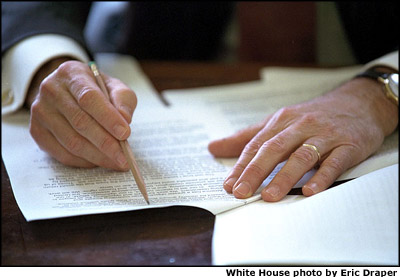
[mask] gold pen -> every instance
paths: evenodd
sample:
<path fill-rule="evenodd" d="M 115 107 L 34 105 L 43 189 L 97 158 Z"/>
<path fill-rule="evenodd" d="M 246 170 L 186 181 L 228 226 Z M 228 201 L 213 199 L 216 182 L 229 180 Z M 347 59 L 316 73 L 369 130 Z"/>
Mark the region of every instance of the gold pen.
<path fill-rule="evenodd" d="M 150 204 L 145 184 L 143 178 L 140 173 L 137 163 L 132 150 L 127 140 L 121 141 L 120 142 L 121 147 L 130 167 L 130 169 L 133 175 L 137 185 L 147 204 Z M 97 82 L 100 87 L 102 91 L 110 102 L 109 94 L 95 62 L 89 62 L 89 66 L 95 77 Z"/>

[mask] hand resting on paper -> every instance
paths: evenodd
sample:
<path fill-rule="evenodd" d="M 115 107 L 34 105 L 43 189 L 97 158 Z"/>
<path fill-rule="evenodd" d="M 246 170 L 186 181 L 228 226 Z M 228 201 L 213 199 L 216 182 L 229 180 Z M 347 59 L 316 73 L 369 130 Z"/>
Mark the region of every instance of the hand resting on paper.
<path fill-rule="evenodd" d="M 209 151 L 216 157 L 240 157 L 223 184 L 226 191 L 238 198 L 248 198 L 254 193 L 277 164 L 288 159 L 288 161 L 265 189 L 260 193 L 265 201 L 278 201 L 282 199 L 306 172 L 318 165 L 320 166 L 314 176 L 303 186 L 302 191 L 305 196 L 311 196 L 326 189 L 346 170 L 364 160 L 378 149 L 386 136 L 392 133 L 398 124 L 398 109 L 396 105 L 388 100 L 384 94 L 381 84 L 372 80 L 364 78 L 358 78 L 351 80 L 330 92 L 307 102 L 283 108 L 271 115 L 267 116 L 265 120 L 259 124 L 240 131 L 226 138 L 214 141 L 209 144 Z M 314 145 L 305 147 L 303 144 Z"/>
<path fill-rule="evenodd" d="M 106 85 L 109 91 L 111 100 L 118 109 L 104 96 L 87 64 L 76 61 L 68 61 L 68 58 L 59 58 L 52 61 L 43 66 L 35 76 L 29 89 L 26 104 L 31 109 L 30 128 L 30 133 L 41 149 L 49 153 L 52 157 L 66 165 L 78 167 L 93 167 L 98 166 L 118 170 L 128 170 L 129 167 L 118 141 L 126 139 L 131 135 L 129 125 L 138 100 L 133 91 L 120 81 L 102 73 Z"/>

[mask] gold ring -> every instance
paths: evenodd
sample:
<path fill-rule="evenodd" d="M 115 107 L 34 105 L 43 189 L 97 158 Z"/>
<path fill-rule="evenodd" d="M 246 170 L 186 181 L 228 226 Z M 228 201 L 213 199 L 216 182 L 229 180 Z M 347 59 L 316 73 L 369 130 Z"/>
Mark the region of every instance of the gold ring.
<path fill-rule="evenodd" d="M 320 153 L 318 149 L 315 145 L 305 143 L 301 145 L 307 147 L 308 147 L 312 149 L 317 153 L 318 157 L 318 163 L 320 162 L 321 158 L 321 157 Z"/>

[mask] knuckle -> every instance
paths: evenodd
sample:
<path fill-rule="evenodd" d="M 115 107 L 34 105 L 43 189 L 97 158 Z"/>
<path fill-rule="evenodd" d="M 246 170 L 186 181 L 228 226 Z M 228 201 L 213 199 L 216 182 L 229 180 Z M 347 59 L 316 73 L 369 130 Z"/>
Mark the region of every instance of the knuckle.
<path fill-rule="evenodd" d="M 120 106 L 124 106 L 128 108 L 131 114 L 136 109 L 138 100 L 136 95 L 132 90 L 128 89 L 120 89 L 118 92 L 118 101 L 120 104 Z"/>
<path fill-rule="evenodd" d="M 300 125 L 303 126 L 312 126 L 316 125 L 320 117 L 315 113 L 307 113 L 302 116 L 299 122 Z"/>
<path fill-rule="evenodd" d="M 35 116 L 41 114 L 42 114 L 42 107 L 38 101 L 34 101 L 36 102 L 33 102 L 30 109 L 31 109 L 31 116 Z"/>
<path fill-rule="evenodd" d="M 324 141 L 330 141 L 335 140 L 339 138 L 342 140 L 347 138 L 349 132 L 346 132 L 341 128 L 334 123 L 334 121 L 323 121 L 325 122 L 319 124 L 321 128 L 318 128 L 319 132 L 319 136 L 323 138 Z"/>
<path fill-rule="evenodd" d="M 40 95 L 50 99 L 54 99 L 56 96 L 56 88 L 53 82 L 52 77 L 46 77 L 41 83 L 39 87 L 39 89 Z"/>
<path fill-rule="evenodd" d="M 337 126 L 334 122 L 335 121 L 327 121 L 329 122 L 324 122 L 324 127 L 326 134 L 330 136 L 331 137 L 338 137 L 346 134 L 342 134 L 341 131 L 342 129 Z"/>
<path fill-rule="evenodd" d="M 332 181 L 332 177 L 328 170 L 319 170 L 318 173 L 318 178 L 319 182 L 317 183 L 322 184 L 330 184 Z"/>
<path fill-rule="evenodd" d="M 76 155 L 80 154 L 84 146 L 84 143 L 80 136 L 76 134 L 72 135 L 70 135 L 66 140 L 66 141 L 65 145 L 68 151 Z"/>
<path fill-rule="evenodd" d="M 84 108 L 89 108 L 94 102 L 96 93 L 97 93 L 94 89 L 90 87 L 85 86 L 81 88 L 77 96 L 77 100 L 79 105 Z"/>
<path fill-rule="evenodd" d="M 128 88 L 121 88 L 120 90 L 120 94 L 124 95 L 125 96 L 131 100 L 129 101 L 136 102 L 137 102 L 137 97 L 133 90 L 132 90 Z"/>
<path fill-rule="evenodd" d="M 273 153 L 280 154 L 285 151 L 286 144 L 285 144 L 284 140 L 280 137 L 276 137 L 274 138 L 269 140 L 263 143 L 262 147 L 263 151 L 264 149 L 268 151 Z"/>
<path fill-rule="evenodd" d="M 335 174 L 340 174 L 345 171 L 346 168 L 341 160 L 337 158 L 331 158 L 324 161 L 324 167 L 331 172 Z"/>
<path fill-rule="evenodd" d="M 69 75 L 71 71 L 73 71 L 76 66 L 79 63 L 76 61 L 67 61 L 63 63 L 57 68 L 57 74 L 64 75 Z"/>
<path fill-rule="evenodd" d="M 109 136 L 105 136 L 101 141 L 99 145 L 99 149 L 103 152 L 107 152 L 105 151 L 112 149 L 112 147 L 114 144 L 114 140 L 113 138 Z"/>
<path fill-rule="evenodd" d="M 275 116 L 279 119 L 280 119 L 284 120 L 292 116 L 293 112 L 294 112 L 292 107 L 282 107 L 284 108 L 280 108 L 276 113 Z"/>
<path fill-rule="evenodd" d="M 242 154 L 246 156 L 254 156 L 258 152 L 260 148 L 260 144 L 257 142 L 253 141 L 249 143 L 244 147 Z"/>
<path fill-rule="evenodd" d="M 34 118 L 38 120 L 42 120 L 48 116 L 48 112 L 46 112 L 46 109 L 39 101 L 35 101 L 31 106 L 30 110 L 31 114 L 31 118 Z"/>
<path fill-rule="evenodd" d="M 257 179 L 262 178 L 266 175 L 266 170 L 256 163 L 250 163 L 246 168 L 246 173 L 251 175 L 252 176 L 256 177 Z"/>
<path fill-rule="evenodd" d="M 372 141 L 382 141 L 384 140 L 384 136 L 382 132 L 374 132 L 372 127 L 368 130 L 357 130 L 357 132 L 346 132 L 341 138 L 341 139 L 344 143 L 345 144 L 351 147 L 349 149 L 353 152 L 359 152 L 362 147 L 362 145 L 370 145 L 375 143 Z"/>
<path fill-rule="evenodd" d="M 118 98 L 118 102 L 122 101 L 123 101 L 124 105 L 129 106 L 129 108 L 133 110 L 136 108 L 138 99 L 134 91 L 130 88 L 125 83 L 118 79 L 108 76 L 105 78 L 106 86 L 112 88 L 111 92 L 113 96 Z M 122 102 L 120 103 L 122 106 Z"/>
<path fill-rule="evenodd" d="M 105 108 L 100 109 L 96 110 L 96 114 L 93 116 L 99 124 L 105 127 L 108 127 L 115 126 L 119 123 L 120 123 L 119 119 L 115 113 L 111 112 Z"/>
<path fill-rule="evenodd" d="M 80 110 L 74 114 L 71 120 L 71 123 L 75 130 L 76 129 L 78 131 L 86 131 L 90 125 L 91 119 L 83 110 Z"/>
<path fill-rule="evenodd" d="M 301 147 L 293 153 L 291 154 L 292 158 L 304 165 L 310 166 L 308 165 L 314 165 L 316 160 L 319 158 L 317 157 L 313 150 L 307 147 Z"/>

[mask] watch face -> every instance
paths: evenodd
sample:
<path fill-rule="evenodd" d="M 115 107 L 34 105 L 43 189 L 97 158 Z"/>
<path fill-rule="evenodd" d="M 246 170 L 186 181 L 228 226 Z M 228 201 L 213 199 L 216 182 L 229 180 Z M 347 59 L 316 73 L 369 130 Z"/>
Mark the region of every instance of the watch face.
<path fill-rule="evenodd" d="M 390 74 L 388 77 L 388 84 L 393 93 L 398 97 L 399 93 L 398 94 L 399 88 L 399 74 L 397 73 L 393 74 Z"/>

